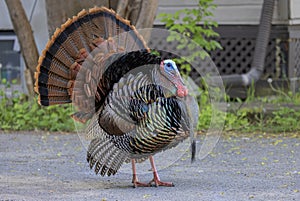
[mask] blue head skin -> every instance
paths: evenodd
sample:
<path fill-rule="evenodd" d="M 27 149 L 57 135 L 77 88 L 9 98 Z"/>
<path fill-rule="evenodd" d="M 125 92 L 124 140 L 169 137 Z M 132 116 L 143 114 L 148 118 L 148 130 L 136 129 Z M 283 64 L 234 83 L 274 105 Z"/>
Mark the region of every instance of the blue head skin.
<path fill-rule="evenodd" d="M 188 90 L 183 81 L 177 67 L 175 62 L 172 60 L 163 60 L 161 63 L 160 68 L 160 70 L 161 74 L 167 79 L 161 79 L 162 85 L 172 90 L 172 88 L 176 91 L 176 95 L 180 97 L 184 97 L 188 95 Z"/>

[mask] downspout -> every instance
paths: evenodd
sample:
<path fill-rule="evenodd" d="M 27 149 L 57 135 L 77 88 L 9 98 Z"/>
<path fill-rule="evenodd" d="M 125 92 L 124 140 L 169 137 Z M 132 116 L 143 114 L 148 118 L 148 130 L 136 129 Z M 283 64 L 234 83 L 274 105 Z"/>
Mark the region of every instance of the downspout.
<path fill-rule="evenodd" d="M 275 1 L 276 0 L 264 0 L 261 15 L 255 47 L 254 55 L 251 68 L 250 71 L 244 74 L 235 74 L 222 76 L 223 81 L 224 85 L 230 87 L 241 86 L 248 86 L 252 83 L 255 83 L 261 76 L 264 70 L 264 63 L 267 51 L 267 48 L 270 36 L 272 20 Z"/>

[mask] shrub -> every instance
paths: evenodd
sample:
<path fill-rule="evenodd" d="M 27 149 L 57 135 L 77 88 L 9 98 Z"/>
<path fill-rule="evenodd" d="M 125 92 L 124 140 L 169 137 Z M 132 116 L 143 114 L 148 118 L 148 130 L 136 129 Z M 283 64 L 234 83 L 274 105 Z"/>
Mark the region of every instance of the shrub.
<path fill-rule="evenodd" d="M 0 96 L 2 97 L 0 100 L 0 120 L 1 118 L 0 129 L 3 130 L 34 130 L 57 131 L 63 131 L 68 132 L 76 130 L 73 121 L 70 117 L 71 112 L 72 114 L 72 109 L 71 105 L 57 105 L 46 107 L 39 106 L 37 102 L 37 98 L 30 99 L 25 95 L 18 92 L 14 92 L 12 98 L 8 98 L 3 91 L 0 91 Z"/>

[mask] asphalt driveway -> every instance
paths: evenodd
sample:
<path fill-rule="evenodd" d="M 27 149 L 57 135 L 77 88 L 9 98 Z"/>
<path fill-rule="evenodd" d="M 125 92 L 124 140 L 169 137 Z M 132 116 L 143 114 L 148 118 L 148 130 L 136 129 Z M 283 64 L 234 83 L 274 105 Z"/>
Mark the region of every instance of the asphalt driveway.
<path fill-rule="evenodd" d="M 23 133 L 2 133 L 0 135 L 0 200 L 18 201 L 23 200 L 98 200 L 170 200 L 239 201 L 248 200 L 259 201 L 285 201 L 300 200 L 300 134 L 291 133 L 287 134 L 224 134 L 211 154 L 204 159 L 191 164 L 189 156 L 184 147 L 179 150 L 170 150 L 162 157 L 155 157 L 158 167 L 160 162 L 170 162 L 165 167 L 161 167 L 159 173 L 162 181 L 173 181 L 176 187 L 162 187 L 132 188 L 131 181 L 130 166 L 125 165 L 117 175 L 109 177 L 102 177 L 94 174 L 89 168 L 85 158 L 86 152 L 77 134 Z M 147 160 L 137 171 L 143 173 L 138 177 L 142 181 L 150 181 L 152 176 L 149 170 L 150 165 Z"/>

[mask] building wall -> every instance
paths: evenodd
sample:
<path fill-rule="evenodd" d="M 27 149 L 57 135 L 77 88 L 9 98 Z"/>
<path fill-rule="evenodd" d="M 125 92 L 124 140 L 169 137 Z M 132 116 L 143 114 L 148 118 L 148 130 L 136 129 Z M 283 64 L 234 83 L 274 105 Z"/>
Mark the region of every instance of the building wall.
<path fill-rule="evenodd" d="M 46 16 L 45 1 L 43 0 L 37 0 L 37 3 L 35 8 L 33 11 L 32 15 L 32 19 L 30 23 L 32 26 L 33 31 L 39 52 L 41 52 L 45 46 L 48 39 L 47 22 Z M 13 26 L 11 22 L 9 14 L 6 6 L 5 1 L 0 1 L 0 31 L 2 30 L 6 31 L 7 30 L 13 30 Z M 25 11 L 28 18 L 29 20 L 32 11 L 35 0 L 21 0 L 22 3 Z"/>
<path fill-rule="evenodd" d="M 263 0 L 215 0 L 214 3 L 217 4 L 217 8 L 214 12 L 215 17 L 213 18 L 221 25 L 255 25 L 259 24 L 260 14 Z M 274 15 L 273 24 L 300 24 L 300 0 L 277 0 Z M 42 51 L 49 37 L 47 29 L 47 21 L 46 17 L 45 0 L 38 0 L 32 16 L 31 24 L 39 52 Z M 192 8 L 197 6 L 197 0 L 159 0 L 158 13 L 172 13 L 183 8 Z M 0 1 L 0 30 L 14 30 L 6 7 L 5 1 Z M 35 0 L 21 0 L 28 18 L 30 17 Z M 161 25 L 160 21 L 156 18 L 155 25 Z"/>
<path fill-rule="evenodd" d="M 290 12 L 291 24 L 300 24 L 300 1 L 298 0 L 290 0 Z"/>
<path fill-rule="evenodd" d="M 7 82 L 11 84 L 11 87 L 6 87 L 2 84 L 0 84 L 0 89 L 4 90 L 7 96 L 11 97 L 14 91 L 18 91 L 22 93 L 28 93 L 25 82 L 24 72 L 25 66 L 23 59 L 20 53 L 19 45 L 16 37 L 13 32 L 13 25 L 12 25 L 5 1 L 1 0 L 0 1 L 0 48 L 3 49 L 1 46 L 13 40 L 14 47 L 13 48 L 13 52 L 9 51 L 0 55 L 0 79 L 6 79 Z M 21 0 L 28 19 L 30 18 L 32 12 L 32 16 L 30 21 L 37 46 L 39 53 L 43 50 L 47 42 L 48 38 L 47 24 L 45 4 L 45 0 L 37 0 L 35 8 L 34 7 L 35 0 Z M 13 59 L 10 61 L 8 60 Z"/>
<path fill-rule="evenodd" d="M 300 60 L 297 55 L 291 56 L 291 53 L 299 52 L 300 46 L 300 26 L 285 26 L 288 25 L 300 25 L 300 0 L 276 0 L 276 6 L 274 11 L 273 22 L 275 30 L 270 42 L 270 49 L 266 60 L 274 67 L 268 68 L 271 72 L 267 72 L 268 77 L 279 74 L 271 69 L 287 69 L 286 65 L 292 66 L 287 71 L 290 77 L 296 77 L 293 75 L 300 75 Z M 240 48 L 242 52 L 246 52 L 240 56 L 246 55 L 245 58 L 249 59 L 253 50 L 256 33 L 259 22 L 263 0 L 213 0 L 217 7 L 213 12 L 214 18 L 218 23 L 220 28 L 224 29 L 221 35 L 224 47 L 228 44 L 237 44 L 236 49 Z M 21 0 L 28 18 L 32 15 L 31 24 L 39 53 L 44 49 L 49 37 L 48 35 L 45 2 L 45 0 Z M 159 0 L 158 13 L 172 13 L 184 8 L 193 8 L 197 6 L 198 0 Z M 0 37 L 3 31 L 12 31 L 13 28 L 5 2 L 0 0 Z M 278 50 L 287 54 L 285 58 L 286 62 L 283 67 L 277 65 L 275 61 Z M 235 57 L 224 54 L 224 58 L 227 58 L 227 63 L 231 66 L 237 66 L 231 59 Z M 238 73 L 245 73 L 250 67 L 251 62 L 248 62 L 248 66 L 241 67 L 242 71 Z M 292 35 L 297 35 L 296 39 L 290 40 L 291 37 L 290 30 L 294 30 Z M 163 25 L 157 18 L 154 25 Z M 288 41 L 296 41 L 291 46 Z M 236 53 L 229 49 L 227 52 L 234 54 Z M 226 73 L 237 73 L 229 71 L 226 67 Z M 32 8 L 35 2 L 37 2 L 35 9 Z M 228 32 L 233 40 L 228 39 Z M 241 57 L 242 65 L 246 64 Z M 231 35 L 233 30 L 236 35 Z M 216 53 L 219 58 L 221 54 Z M 290 50 L 286 50 L 290 45 Z M 289 72 L 298 72 L 292 74 Z M 223 25 L 231 25 L 229 26 L 221 26 Z M 254 26 L 247 26 L 249 25 L 256 25 Z"/>
<path fill-rule="evenodd" d="M 215 0 L 214 2 L 217 6 L 216 10 L 213 12 L 215 16 L 214 19 L 221 25 L 255 25 L 259 24 L 260 15 L 262 7 L 263 0 Z M 273 20 L 273 24 L 287 24 L 291 23 L 296 24 L 300 24 L 300 0 L 278 0 L 275 2 L 276 6 L 274 12 Z M 173 13 L 183 8 L 192 8 L 197 6 L 197 0 L 172 0 L 174 1 L 166 0 L 159 0 L 158 13 Z M 156 20 L 155 23 L 160 24 L 159 20 Z"/>

